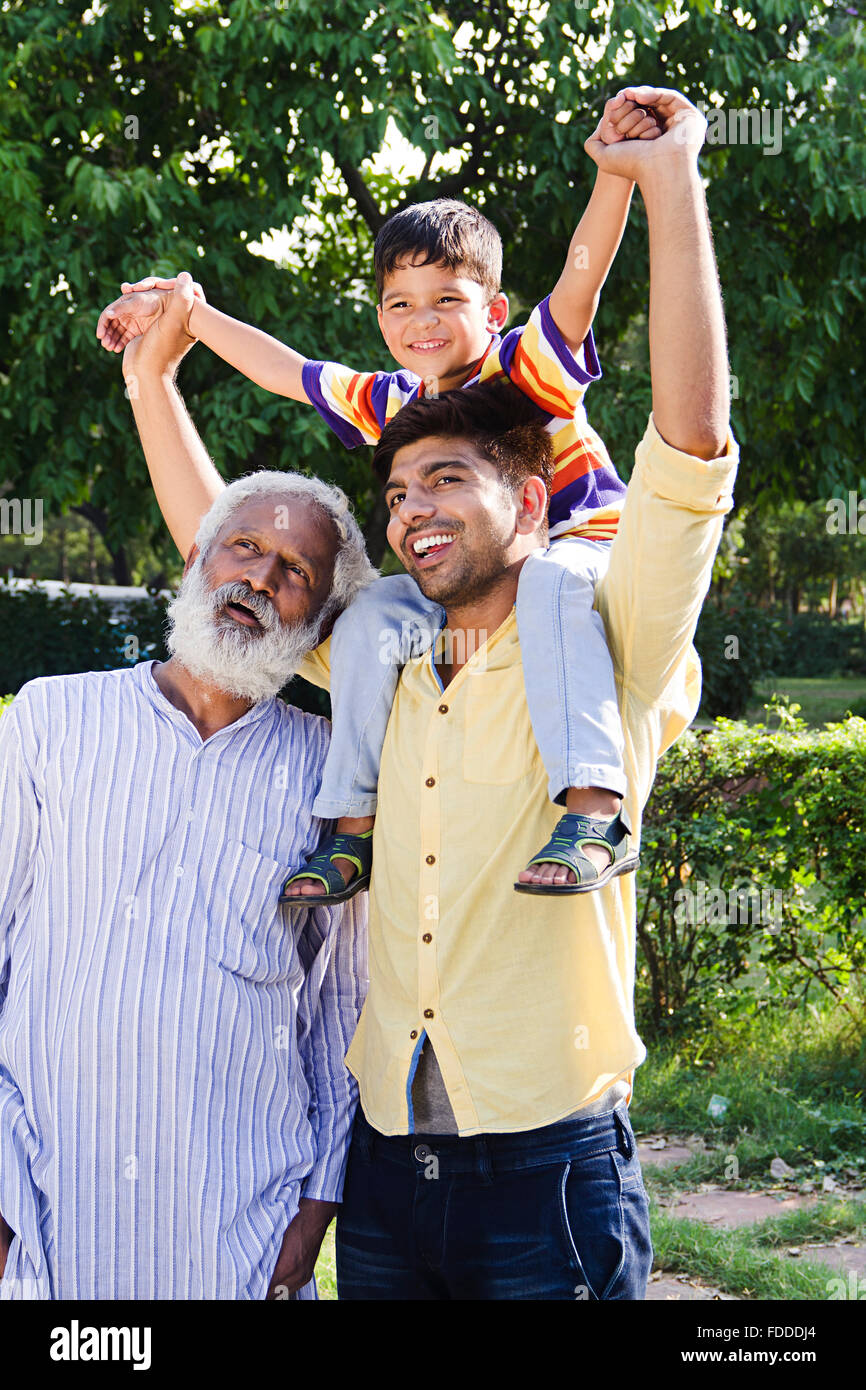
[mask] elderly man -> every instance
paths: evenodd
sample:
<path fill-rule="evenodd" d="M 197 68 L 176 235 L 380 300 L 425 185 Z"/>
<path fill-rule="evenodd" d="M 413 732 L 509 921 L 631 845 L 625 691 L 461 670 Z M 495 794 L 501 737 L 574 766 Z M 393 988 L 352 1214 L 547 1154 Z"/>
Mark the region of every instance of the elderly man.
<path fill-rule="evenodd" d="M 169 616 L 171 660 L 108 672 L 36 679 L 24 686 L 0 723 L 0 802 L 4 810 L 0 878 L 0 1297 L 74 1299 L 251 1299 L 316 1296 L 312 1273 L 321 1240 L 339 1200 L 357 1089 L 343 1062 L 366 988 L 366 895 L 335 911 L 319 907 L 299 917 L 277 904 L 282 879 L 316 844 L 322 824 L 311 814 L 329 735 L 329 724 L 275 698 L 328 621 L 372 576 L 360 533 L 339 490 L 297 475 L 260 473 L 229 486 L 203 520 Z M 138 344 L 137 370 L 159 376 L 159 334 Z"/>
<path fill-rule="evenodd" d="M 384 430 L 373 459 L 386 483 L 390 544 L 424 594 L 443 606 L 444 631 L 432 654 L 408 660 L 401 674 L 382 755 L 371 895 L 371 988 L 346 1061 L 362 1091 L 336 1233 L 340 1298 L 641 1300 L 652 1261 L 647 1202 L 627 1109 L 635 1070 L 646 1055 L 634 1019 L 635 885 L 633 872 L 586 896 L 515 896 L 501 864 L 525 861 L 558 817 L 531 729 L 522 676 L 533 646 L 517 639 L 514 602 L 519 572 L 545 544 L 546 479 L 535 465 L 544 432 L 506 401 L 508 386 L 479 386 L 406 405 Z M 687 99 L 670 90 L 626 90 L 637 123 L 650 104 L 664 127 L 661 138 L 586 145 L 599 167 L 637 182 L 647 209 L 650 251 L 650 343 L 653 413 L 641 441 L 608 571 L 595 589 L 614 664 L 626 744 L 627 812 L 637 834 L 658 759 L 696 713 L 701 681 L 691 641 L 731 496 L 738 451 L 728 428 L 728 379 L 722 306 L 697 158 L 707 124 Z M 145 448 L 162 510 L 183 554 L 222 484 L 193 433 L 180 436 L 166 410 Z M 568 857 L 558 855 L 524 878 L 567 883 Z M 427 533 L 453 537 L 431 557 L 419 559 L 411 543 Z M 328 681 L 325 645 L 307 665 Z M 192 301 L 187 281 L 175 294 Z M 535 447 L 520 443 L 535 429 Z"/>

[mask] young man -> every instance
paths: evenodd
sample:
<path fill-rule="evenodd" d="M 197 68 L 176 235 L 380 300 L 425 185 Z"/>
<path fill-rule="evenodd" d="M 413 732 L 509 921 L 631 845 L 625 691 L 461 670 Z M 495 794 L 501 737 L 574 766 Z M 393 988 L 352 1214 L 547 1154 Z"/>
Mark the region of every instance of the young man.
<path fill-rule="evenodd" d="M 605 567 L 624 489 L 599 438 L 587 422 L 582 400 L 588 385 L 600 376 L 591 328 L 600 292 L 623 232 L 633 186 L 630 181 L 599 171 L 592 196 L 575 232 L 565 268 L 552 294 L 535 309 L 527 326 L 500 338 L 508 303 L 500 289 L 502 246 L 495 228 L 474 209 L 448 199 L 409 207 L 388 220 L 376 240 L 374 255 L 381 331 L 401 372 L 360 372 L 337 363 L 318 363 L 197 301 L 191 307 L 188 330 L 264 387 L 313 405 L 347 447 L 374 442 L 399 409 L 422 396 L 506 376 L 529 398 L 554 442 L 554 474 L 549 514 L 551 543 L 524 568 L 517 596 L 517 622 L 526 658 L 527 697 L 535 737 L 548 773 L 550 798 L 566 809 L 551 841 L 521 868 L 517 890 L 543 895 L 592 891 L 637 864 L 620 811 L 625 786 L 620 725 L 611 663 L 593 601 L 594 585 Z M 317 806 L 319 815 L 338 820 L 337 833 L 286 886 L 286 897 L 318 896 L 337 903 L 368 885 L 380 755 L 400 666 L 407 656 L 428 649 L 443 613 L 403 577 L 383 580 L 335 627 L 331 687 L 334 733 Z M 170 281 L 145 281 L 101 313 L 97 331 L 105 347 L 116 350 L 161 314 Z M 620 94 L 607 105 L 597 133 L 604 140 L 656 139 L 661 131 L 655 119 Z M 453 538 L 430 535 L 423 563 L 433 563 Z M 575 648 L 564 649 L 558 635 L 567 627 L 575 636 Z M 380 660 L 371 666 L 367 658 L 374 648 Z"/>
<path fill-rule="evenodd" d="M 627 1110 L 634 1071 L 646 1055 L 634 1021 L 635 875 L 622 875 L 597 893 L 548 901 L 542 918 L 512 895 L 499 867 L 553 828 L 545 771 L 531 739 L 514 605 L 520 571 L 544 544 L 545 486 L 541 477 L 506 478 L 490 441 L 489 412 L 480 386 L 468 395 L 461 421 L 448 397 L 410 405 L 382 437 L 378 459 L 388 470 L 391 544 L 425 592 L 445 610 L 451 650 L 409 660 L 401 674 L 384 744 L 371 895 L 370 991 L 346 1061 L 362 1093 L 337 1229 L 339 1296 L 352 1299 L 643 1299 L 651 1261 L 647 1206 Z M 659 756 L 693 718 L 699 699 L 699 668 L 691 643 L 731 495 L 738 450 L 728 430 L 728 378 L 723 315 L 697 158 L 707 126 L 699 112 L 676 91 L 637 87 L 628 96 L 661 112 L 666 130 L 655 143 L 586 144 L 601 168 L 636 180 L 647 208 L 650 245 L 650 348 L 654 405 L 596 603 L 606 625 L 626 738 L 627 810 L 637 830 Z M 159 497 L 175 495 L 166 517 L 181 550 L 221 484 L 168 379 L 132 402 Z M 418 562 L 411 538 L 441 528 L 454 530 L 457 540 L 432 567 Z M 327 643 L 304 668 L 327 681 Z M 479 631 L 489 635 L 464 665 L 453 653 L 472 651 Z M 173 294 L 191 299 L 188 283 Z"/>

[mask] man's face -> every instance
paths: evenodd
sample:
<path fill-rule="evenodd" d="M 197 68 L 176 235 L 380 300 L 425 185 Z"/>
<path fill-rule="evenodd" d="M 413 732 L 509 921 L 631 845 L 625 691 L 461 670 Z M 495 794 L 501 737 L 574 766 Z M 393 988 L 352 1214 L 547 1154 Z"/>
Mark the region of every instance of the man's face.
<path fill-rule="evenodd" d="M 213 684 L 235 698 L 257 701 L 276 694 L 295 672 L 303 656 L 318 644 L 318 617 L 331 589 L 338 539 L 334 527 L 315 504 L 303 499 L 278 496 L 244 502 L 220 528 L 203 561 L 194 549 L 188 560 L 179 592 L 168 611 L 171 622 L 168 644 L 175 657 L 194 675 Z"/>
<path fill-rule="evenodd" d="M 430 437 L 406 446 L 395 454 L 385 494 L 390 519 L 387 532 L 389 543 L 425 596 L 447 607 L 477 601 L 499 585 L 519 553 L 516 546 L 520 502 L 514 491 L 504 484 L 495 466 L 480 455 L 469 441 L 460 438 Z"/>
<path fill-rule="evenodd" d="M 440 264 L 420 264 L 415 259 L 400 263 L 385 279 L 381 304 L 378 309 L 379 324 L 389 351 L 398 363 L 423 378 L 435 377 L 438 392 L 463 384 L 473 366 L 485 352 L 493 335 L 502 330 L 507 314 L 507 298 L 500 294 L 487 304 L 481 284 Z"/>

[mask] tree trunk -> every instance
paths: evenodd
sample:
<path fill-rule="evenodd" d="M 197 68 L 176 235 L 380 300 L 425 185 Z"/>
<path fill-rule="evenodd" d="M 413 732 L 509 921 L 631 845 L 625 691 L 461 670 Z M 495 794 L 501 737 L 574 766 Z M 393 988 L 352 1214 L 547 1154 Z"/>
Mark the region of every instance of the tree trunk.
<path fill-rule="evenodd" d="M 82 516 L 96 528 L 110 554 L 114 583 L 119 586 L 131 586 L 132 580 L 128 559 L 124 547 L 112 547 L 107 538 L 108 524 L 108 514 L 87 501 L 72 508 L 74 512 Z"/>

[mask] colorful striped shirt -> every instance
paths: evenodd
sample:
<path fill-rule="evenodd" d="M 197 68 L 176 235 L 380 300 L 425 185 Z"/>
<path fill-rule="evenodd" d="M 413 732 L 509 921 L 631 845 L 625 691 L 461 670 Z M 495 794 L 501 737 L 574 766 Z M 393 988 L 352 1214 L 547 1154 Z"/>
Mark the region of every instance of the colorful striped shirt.
<path fill-rule="evenodd" d="M 495 337 L 465 386 L 506 376 L 536 404 L 553 441 L 555 472 L 549 509 L 550 536 L 575 535 L 600 540 L 609 540 L 615 534 L 626 486 L 618 476 L 600 437 L 588 422 L 583 399 L 588 386 L 602 377 L 591 329 L 576 358 L 567 345 L 551 317 L 548 297 L 534 309 L 527 324 Z M 406 370 L 394 372 L 359 372 L 337 363 L 308 360 L 303 368 L 303 385 L 313 406 L 347 448 L 374 443 L 400 408 L 425 395 L 425 380 Z"/>
<path fill-rule="evenodd" d="M 262 1299 L 300 1197 L 339 1201 L 357 1090 L 343 1063 L 366 988 L 366 894 L 340 908 L 291 913 L 277 903 L 282 881 L 316 845 L 323 824 L 310 814 L 330 736 L 328 722 L 270 698 L 206 740 L 161 692 L 146 661 L 130 669 L 37 679 L 26 684 L 0 720 L 0 804 L 3 808 L 3 853 L 0 859 L 0 1211 L 16 1234 L 0 1286 L 0 1299 Z"/>

